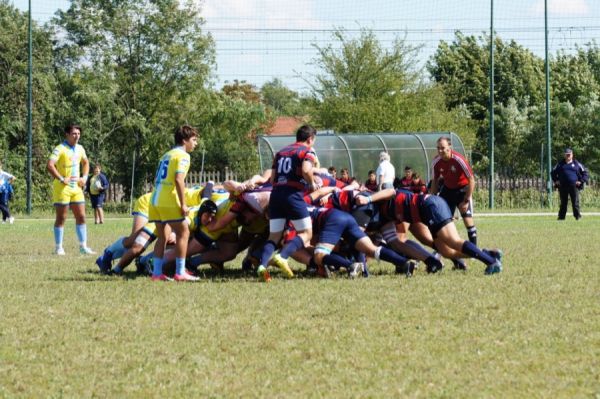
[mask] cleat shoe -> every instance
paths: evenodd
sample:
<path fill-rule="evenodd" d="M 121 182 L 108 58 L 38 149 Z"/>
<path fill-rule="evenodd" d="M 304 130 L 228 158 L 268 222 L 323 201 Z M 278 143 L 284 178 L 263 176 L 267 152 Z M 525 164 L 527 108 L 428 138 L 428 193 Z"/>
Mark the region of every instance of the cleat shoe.
<path fill-rule="evenodd" d="M 485 270 L 485 275 L 490 275 L 502 272 L 502 265 L 499 260 L 497 260 L 492 264 L 488 265 Z"/>
<path fill-rule="evenodd" d="M 402 264 L 396 265 L 395 270 L 396 274 L 403 274 L 407 276 L 405 277 L 411 277 L 413 274 L 417 263 L 413 261 L 409 260 Z"/>
<path fill-rule="evenodd" d="M 10 216 L 8 220 L 9 220 L 9 224 L 14 224 L 14 219 L 15 221 L 14 217 Z"/>
<path fill-rule="evenodd" d="M 153 275 L 152 274 L 151 279 L 153 281 L 173 281 L 173 279 L 163 274 L 155 276 Z"/>
<path fill-rule="evenodd" d="M 282 258 L 279 254 L 275 254 L 272 259 L 274 264 L 280 269 L 287 278 L 293 278 L 294 274 L 288 264 L 287 259 Z"/>
<path fill-rule="evenodd" d="M 80 247 L 79 251 L 81 255 L 90 255 L 97 254 L 91 248 L 87 247 Z"/>
<path fill-rule="evenodd" d="M 495 249 L 497 250 L 488 250 L 487 252 L 489 255 L 493 257 L 500 262 L 501 262 L 503 257 L 503 252 L 499 249 Z"/>
<path fill-rule="evenodd" d="M 153 275 L 153 257 L 152 257 L 147 260 L 147 261 L 142 263 L 148 275 Z"/>
<path fill-rule="evenodd" d="M 433 274 L 438 272 L 442 270 L 443 269 L 443 265 L 440 261 L 436 259 L 436 261 L 428 264 L 426 264 L 426 269 L 427 273 L 429 273 Z"/>
<path fill-rule="evenodd" d="M 95 262 L 98 267 L 99 267 L 101 275 L 102 274 L 109 274 L 111 270 L 111 266 L 107 267 L 106 268 L 103 256 L 101 256 L 97 258 Z"/>
<path fill-rule="evenodd" d="M 348 270 L 348 274 L 349 278 L 353 279 L 357 277 L 360 273 L 361 275 L 363 271 L 363 264 L 360 262 L 355 262 L 350 265 Z"/>
<path fill-rule="evenodd" d="M 251 259 L 250 259 L 247 257 L 243 259 L 242 264 L 241 263 L 242 272 L 246 273 L 250 273 L 253 269 L 253 265 Z"/>
<path fill-rule="evenodd" d="M 142 265 L 140 261 L 140 257 L 136 257 L 134 261 L 135 263 L 136 268 L 136 272 L 138 275 L 142 275 L 146 274 L 146 271 L 144 265 Z"/>
<path fill-rule="evenodd" d="M 267 269 L 263 265 L 259 265 L 257 269 L 257 273 L 260 279 L 265 282 L 269 282 L 271 281 L 271 277 L 270 274 Z"/>
<path fill-rule="evenodd" d="M 458 258 L 450 260 L 453 262 L 453 266 L 452 270 L 459 270 L 466 271 L 468 267 L 467 266 L 466 262 L 462 259 Z"/>
<path fill-rule="evenodd" d="M 187 272 L 182 273 L 184 274 L 175 274 L 174 279 L 175 281 L 180 282 L 193 282 L 198 281 L 201 279 L 200 278 L 187 273 Z"/>
<path fill-rule="evenodd" d="M 60 248 L 56 248 L 54 252 L 55 255 L 64 256 L 65 254 L 65 252 L 63 248 L 61 246 Z"/>

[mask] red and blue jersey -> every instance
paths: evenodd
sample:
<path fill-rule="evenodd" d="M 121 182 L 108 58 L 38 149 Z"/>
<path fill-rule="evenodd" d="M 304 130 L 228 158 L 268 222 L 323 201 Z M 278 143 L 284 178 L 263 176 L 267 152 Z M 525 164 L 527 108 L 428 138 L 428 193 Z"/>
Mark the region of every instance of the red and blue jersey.
<path fill-rule="evenodd" d="M 416 194 L 403 190 L 398 190 L 393 198 L 382 203 L 380 207 L 380 214 L 382 218 L 388 221 L 393 221 L 397 223 L 403 222 L 414 223 L 421 222 L 421 216 L 420 209 L 428 195 L 422 195 Z"/>
<path fill-rule="evenodd" d="M 282 149 L 275 155 L 272 166 L 274 172 L 273 187 L 285 186 L 294 188 L 300 191 L 305 189 L 306 184 L 302 172 L 302 165 L 304 161 L 309 161 L 316 164 L 316 154 L 312 148 L 300 142 L 297 142 Z"/>
<path fill-rule="evenodd" d="M 433 179 L 443 178 L 443 183 L 446 188 L 453 189 L 459 189 L 469 185 L 469 180 L 473 175 L 472 170 L 467 160 L 461 154 L 451 150 L 451 157 L 447 160 L 442 159 L 440 156 L 436 156 L 432 161 Z"/>

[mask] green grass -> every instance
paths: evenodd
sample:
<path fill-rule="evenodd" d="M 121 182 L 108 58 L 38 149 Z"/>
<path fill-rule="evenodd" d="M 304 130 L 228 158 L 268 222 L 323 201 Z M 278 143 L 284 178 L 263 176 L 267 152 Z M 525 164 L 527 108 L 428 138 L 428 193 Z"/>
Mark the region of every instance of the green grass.
<path fill-rule="evenodd" d="M 129 273 L 125 278 L 99 276 L 92 258 L 77 256 L 72 218 L 65 231 L 67 257 L 52 257 L 52 221 L 18 220 L 15 225 L 0 225 L 2 282 L 0 288 L 0 397 L 451 397 L 598 397 L 600 393 L 600 282 L 597 250 L 600 237 L 597 216 L 557 223 L 555 216 L 480 218 L 478 224 L 481 246 L 498 246 L 505 250 L 505 272 L 495 276 L 483 276 L 483 266 L 471 260 L 469 272 L 454 272 L 449 267 L 439 275 L 427 275 L 420 269 L 411 280 L 393 274 L 391 265 L 371 263 L 372 278 L 352 280 L 339 277 L 328 281 L 302 277 L 290 281 L 282 279 L 275 270 L 273 283 L 263 284 L 238 274 L 239 262 L 231 262 L 224 277 L 207 272 L 202 282 L 194 284 L 154 283 Z M 96 251 L 130 229 L 128 218 L 89 227 L 90 244 Z"/>

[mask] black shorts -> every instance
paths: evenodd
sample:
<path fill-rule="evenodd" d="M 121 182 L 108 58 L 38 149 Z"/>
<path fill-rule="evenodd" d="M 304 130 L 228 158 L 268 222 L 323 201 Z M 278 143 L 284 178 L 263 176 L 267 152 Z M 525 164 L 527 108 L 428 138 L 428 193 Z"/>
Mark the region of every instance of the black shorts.
<path fill-rule="evenodd" d="M 457 206 L 465 200 L 467 186 L 460 188 L 454 189 L 450 189 L 444 186 L 443 185 L 440 191 L 439 196 L 445 200 L 449 207 L 452 215 L 455 213 Z M 467 212 L 468 216 L 472 216 L 472 204 L 469 200 L 469 204 Z"/>
<path fill-rule="evenodd" d="M 92 203 L 92 208 L 102 208 L 105 198 L 105 193 L 101 193 L 97 195 L 91 195 L 90 193 L 91 205 Z"/>

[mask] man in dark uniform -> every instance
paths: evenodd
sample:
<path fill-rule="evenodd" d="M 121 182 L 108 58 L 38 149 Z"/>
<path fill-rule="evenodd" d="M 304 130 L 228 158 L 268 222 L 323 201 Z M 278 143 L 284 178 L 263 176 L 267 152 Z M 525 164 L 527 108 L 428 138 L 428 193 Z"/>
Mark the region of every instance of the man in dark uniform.
<path fill-rule="evenodd" d="M 475 179 L 471 168 L 467 160 L 460 154 L 452 150 L 450 138 L 446 137 L 440 137 L 437 142 L 437 146 L 438 156 L 433 159 L 432 164 L 432 176 L 433 178 L 430 193 L 436 194 L 445 199 L 453 215 L 457 206 L 467 230 L 469 241 L 477 246 L 477 230 L 474 224 L 473 215 L 472 195 L 475 187 Z M 439 185 L 439 178 L 443 179 L 443 183 L 441 187 Z"/>
<path fill-rule="evenodd" d="M 312 191 L 317 190 L 313 175 L 313 167 L 317 160 L 316 155 L 312 147 L 316 139 L 316 130 L 308 125 L 303 125 L 296 131 L 296 142 L 283 148 L 275 155 L 272 166 L 271 181 L 273 187 L 268 209 L 269 215 L 269 237 L 261 252 L 260 264 L 257 270 L 259 277 L 265 281 L 270 281 L 270 275 L 266 267 L 276 248 L 278 243 L 282 237 L 284 229 L 288 221 L 291 221 L 298 234 L 282 248 L 281 252 L 273 257 L 273 261 L 283 272 L 288 277 L 293 277 L 293 273 L 287 262 L 287 258 L 296 251 L 306 246 L 312 237 L 312 222 L 305 202 L 303 198 L 305 190 Z"/>
<path fill-rule="evenodd" d="M 551 175 L 555 186 L 558 186 L 560 197 L 560 207 L 558 215 L 558 220 L 564 220 L 566 215 L 569 197 L 570 197 L 572 202 L 573 214 L 576 220 L 581 218 L 579 203 L 579 191 L 583 189 L 584 185 L 588 182 L 588 174 L 584 166 L 574 158 L 572 149 L 566 148 L 564 155 L 564 159 L 557 164 L 552 171 Z"/>

